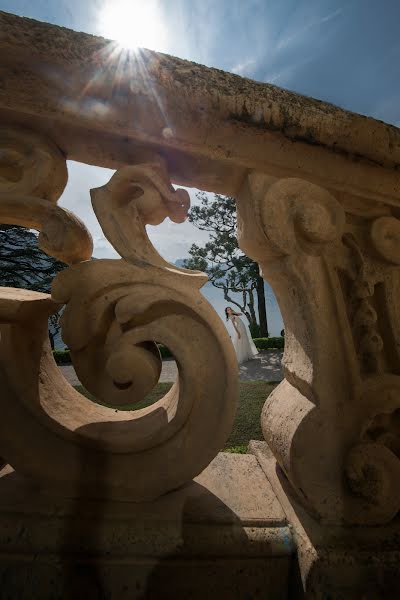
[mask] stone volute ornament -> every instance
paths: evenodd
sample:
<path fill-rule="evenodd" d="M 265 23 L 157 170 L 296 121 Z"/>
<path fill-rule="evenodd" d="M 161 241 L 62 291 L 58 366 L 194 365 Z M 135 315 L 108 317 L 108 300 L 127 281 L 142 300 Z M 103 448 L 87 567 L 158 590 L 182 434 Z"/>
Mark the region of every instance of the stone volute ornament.
<path fill-rule="evenodd" d="M 240 245 L 247 254 L 260 263 L 264 275 L 276 293 L 285 324 L 284 379 L 266 401 L 261 417 L 263 434 L 298 497 L 311 513 L 324 522 L 373 525 L 388 523 L 400 510 L 400 335 L 397 302 L 400 292 L 400 222 L 386 205 L 377 205 L 372 214 L 370 208 L 348 201 L 345 206 L 328 191 L 310 182 L 296 178 L 279 179 L 252 172 L 243 186 L 238 199 Z"/>
<path fill-rule="evenodd" d="M 9 129 L 2 134 L 0 216 L 2 222 L 35 228 L 40 231 L 39 244 L 43 250 L 71 265 L 54 279 L 51 295 L 8 288 L 0 289 L 0 378 L 2 418 L 0 426 L 0 456 L 17 471 L 70 496 L 87 496 L 139 501 L 153 499 L 184 484 L 200 473 L 218 453 L 230 432 L 234 416 L 238 390 L 236 360 L 224 325 L 199 291 L 207 279 L 203 274 L 179 269 L 163 260 L 147 237 L 145 225 L 161 223 L 167 216 L 176 222 L 185 221 L 190 200 L 186 191 L 173 189 L 162 160 L 120 168 L 105 187 L 92 190 L 92 204 L 105 235 L 122 257 L 118 260 L 91 260 L 92 240 L 84 225 L 73 214 L 55 205 L 67 180 L 65 159 L 57 148 L 45 138 L 27 130 Z M 70 350 L 73 363 L 81 382 L 100 404 L 81 395 L 65 381 L 53 360 L 47 334 L 47 318 L 64 304 L 62 335 Z M 157 383 L 161 369 L 161 358 L 156 342 L 166 345 L 174 355 L 178 366 L 178 379 L 165 397 L 148 407 L 130 411 L 125 408 L 140 402 Z"/>

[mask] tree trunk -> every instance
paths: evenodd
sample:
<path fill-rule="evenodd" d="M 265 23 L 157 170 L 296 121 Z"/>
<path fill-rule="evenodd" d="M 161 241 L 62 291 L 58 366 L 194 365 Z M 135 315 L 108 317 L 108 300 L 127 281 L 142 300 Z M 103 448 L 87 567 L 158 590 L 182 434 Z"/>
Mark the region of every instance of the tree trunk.
<path fill-rule="evenodd" d="M 257 321 L 256 316 L 254 305 L 254 299 L 253 288 L 249 290 L 248 289 L 249 299 L 249 304 L 248 304 L 251 317 L 251 321 L 249 321 L 250 327 L 250 332 L 252 337 L 260 337 L 260 330 L 259 325 Z"/>
<path fill-rule="evenodd" d="M 56 349 L 55 348 L 54 340 L 54 336 L 52 332 L 51 333 L 50 328 L 48 331 L 51 347 L 52 350 Z"/>
<path fill-rule="evenodd" d="M 224 290 L 224 299 L 231 304 L 233 304 L 237 307 L 238 307 L 242 314 L 244 314 L 248 320 L 249 324 L 251 324 L 251 317 L 250 313 L 246 310 L 246 306 L 245 299 L 244 300 L 244 305 L 239 304 L 238 302 L 234 300 L 230 297 L 226 288 L 222 288 Z M 221 287 L 219 286 L 214 286 L 220 289 L 221 289 Z"/>
<path fill-rule="evenodd" d="M 265 298 L 264 280 L 260 275 L 257 279 L 257 285 L 258 309 L 259 316 L 260 334 L 261 337 L 269 337 L 267 318 Z"/>
<path fill-rule="evenodd" d="M 251 317 L 251 323 L 257 325 L 257 321 L 254 306 L 254 298 L 253 291 L 251 288 L 249 291 L 248 289 L 249 298 L 248 307 L 249 305 L 249 310 Z"/>

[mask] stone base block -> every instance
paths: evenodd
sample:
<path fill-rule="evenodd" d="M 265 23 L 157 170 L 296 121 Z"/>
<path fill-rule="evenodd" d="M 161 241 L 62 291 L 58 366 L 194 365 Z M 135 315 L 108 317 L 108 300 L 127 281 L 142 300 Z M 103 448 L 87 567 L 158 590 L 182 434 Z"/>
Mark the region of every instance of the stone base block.
<path fill-rule="evenodd" d="M 198 478 L 184 488 L 148 504 L 67 499 L 37 488 L 22 478 L 9 467 L 4 468 L 0 477 L 0 580 L 1 598 L 18 599 L 77 598 L 98 599 L 193 598 L 244 599 L 255 598 L 283 599 L 287 597 L 289 574 L 294 548 L 285 516 L 263 472 L 254 456 L 221 453 Z"/>
<path fill-rule="evenodd" d="M 301 577 L 301 587 L 292 591 L 291 595 L 321 600 L 371 600 L 400 598 L 400 518 L 395 519 L 390 525 L 383 527 L 345 527 L 331 526 L 317 522 L 305 510 L 293 495 L 288 483 L 265 442 L 252 441 L 249 448 L 256 457 L 267 477 L 290 523 L 297 552 L 298 567 Z"/>

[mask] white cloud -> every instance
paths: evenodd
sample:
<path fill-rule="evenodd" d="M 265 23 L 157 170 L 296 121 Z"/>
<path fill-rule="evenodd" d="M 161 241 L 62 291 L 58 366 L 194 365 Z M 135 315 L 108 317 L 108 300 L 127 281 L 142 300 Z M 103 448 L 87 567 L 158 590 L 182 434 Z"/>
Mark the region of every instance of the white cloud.
<path fill-rule="evenodd" d="M 331 20 L 339 16 L 343 11 L 342 7 L 324 16 L 316 19 L 308 23 L 304 26 L 299 28 L 292 33 L 282 38 L 277 45 L 276 50 L 281 50 L 293 44 L 302 40 L 304 36 L 309 35 L 309 31 L 313 28 L 318 27 Z"/>

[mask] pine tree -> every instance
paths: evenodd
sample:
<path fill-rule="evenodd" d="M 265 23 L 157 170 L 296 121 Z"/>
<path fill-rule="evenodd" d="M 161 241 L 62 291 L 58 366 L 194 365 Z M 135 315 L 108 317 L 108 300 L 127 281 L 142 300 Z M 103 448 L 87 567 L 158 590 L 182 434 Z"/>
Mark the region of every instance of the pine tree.
<path fill-rule="evenodd" d="M 0 286 L 21 288 L 46 293 L 50 292 L 52 280 L 58 272 L 64 269 L 67 265 L 42 252 L 39 248 L 37 241 L 38 237 L 36 233 L 31 230 L 22 227 L 11 225 L 0 225 Z M 54 347 L 54 338 L 60 330 L 59 318 L 60 313 L 51 316 L 49 320 L 49 335 L 52 347 Z"/>
<path fill-rule="evenodd" d="M 234 199 L 215 194 L 213 201 L 206 193 L 201 192 L 196 195 L 201 201 L 201 205 L 193 206 L 189 213 L 189 221 L 201 230 L 207 231 L 210 235 L 209 240 L 203 247 L 193 244 L 189 251 L 190 258 L 185 261 L 186 268 L 200 270 L 206 272 L 212 284 L 223 291 L 225 300 L 238 307 L 247 318 L 252 334 L 263 337 L 268 337 L 268 330 L 264 289 L 264 282 L 260 274 L 258 264 L 248 257 L 239 249 L 237 241 L 237 223 L 236 204 Z M 259 325 L 257 321 L 255 307 L 255 295 L 257 295 Z M 235 300 L 230 293 L 240 294 L 241 300 Z"/>

